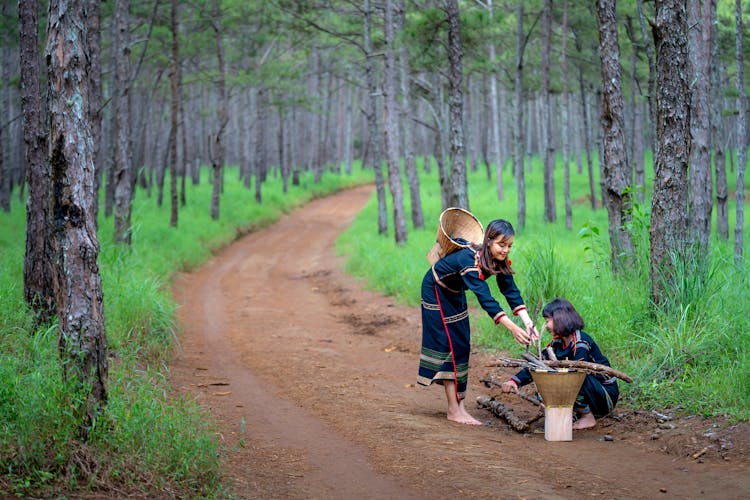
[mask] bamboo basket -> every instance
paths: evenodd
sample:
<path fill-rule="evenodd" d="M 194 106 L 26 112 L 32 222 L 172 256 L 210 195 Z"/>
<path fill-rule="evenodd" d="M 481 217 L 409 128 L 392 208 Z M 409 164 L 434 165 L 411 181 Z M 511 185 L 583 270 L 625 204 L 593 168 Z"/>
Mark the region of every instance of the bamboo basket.
<path fill-rule="evenodd" d="M 586 376 L 586 372 L 562 369 L 557 371 L 531 370 L 532 377 L 543 400 L 545 409 L 545 439 L 549 441 L 572 441 L 572 424 L 573 408 L 576 398 Z"/>
<path fill-rule="evenodd" d="M 484 232 L 482 225 L 476 217 L 468 211 L 460 208 L 453 207 L 445 210 L 441 213 L 439 221 L 439 226 L 437 231 L 436 242 L 427 254 L 427 259 L 432 266 L 439 260 L 449 254 L 461 248 L 465 248 L 469 245 L 461 244 L 455 240 L 461 238 L 472 243 L 480 244 L 483 238 Z"/>

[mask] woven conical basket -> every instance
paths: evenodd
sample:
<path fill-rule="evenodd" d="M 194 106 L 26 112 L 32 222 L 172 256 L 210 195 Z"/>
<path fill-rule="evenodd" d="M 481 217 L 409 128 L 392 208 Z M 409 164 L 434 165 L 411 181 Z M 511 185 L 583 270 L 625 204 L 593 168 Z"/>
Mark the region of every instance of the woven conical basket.
<path fill-rule="evenodd" d="M 558 371 L 531 370 L 531 375 L 542 398 L 546 407 L 572 407 L 580 389 L 586 376 L 586 372 L 574 371 L 570 371 L 562 369 Z"/>
<path fill-rule="evenodd" d="M 457 238 L 461 238 L 472 243 L 480 244 L 482 242 L 484 231 L 481 224 L 477 218 L 467 210 L 459 208 L 453 207 L 445 210 L 441 213 L 439 226 L 437 232 L 436 242 L 427 254 L 427 258 L 432 266 L 439 260 L 449 254 L 459 249 L 467 246 L 456 241 Z"/>

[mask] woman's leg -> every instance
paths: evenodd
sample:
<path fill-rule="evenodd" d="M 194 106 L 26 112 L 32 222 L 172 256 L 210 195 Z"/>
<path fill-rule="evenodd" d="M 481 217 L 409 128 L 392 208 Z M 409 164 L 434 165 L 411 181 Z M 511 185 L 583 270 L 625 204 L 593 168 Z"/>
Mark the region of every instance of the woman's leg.
<path fill-rule="evenodd" d="M 456 383 L 452 380 L 445 380 L 444 385 L 448 406 L 447 416 L 448 420 L 463 424 L 476 425 L 483 425 L 483 423 L 472 416 L 465 409 L 463 400 L 459 400 L 456 391 Z"/>

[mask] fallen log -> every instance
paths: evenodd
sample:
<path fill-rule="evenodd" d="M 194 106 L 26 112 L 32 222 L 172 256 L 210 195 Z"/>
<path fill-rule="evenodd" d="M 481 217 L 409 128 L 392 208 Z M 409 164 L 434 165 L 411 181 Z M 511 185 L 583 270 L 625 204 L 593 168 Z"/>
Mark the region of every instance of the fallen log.
<path fill-rule="evenodd" d="M 519 392 L 513 393 L 521 398 L 537 406 L 541 406 L 541 402 L 535 398 Z M 480 382 L 484 383 L 486 387 L 490 387 L 491 385 L 502 386 L 502 382 L 498 382 L 491 377 L 489 378 L 481 378 Z"/>
<path fill-rule="evenodd" d="M 479 396 L 477 399 L 477 403 L 480 407 L 488 409 L 494 414 L 508 423 L 510 427 L 519 432 L 527 432 L 530 428 L 530 423 L 521 419 L 514 414 L 513 410 L 507 407 L 502 403 L 487 396 Z"/>

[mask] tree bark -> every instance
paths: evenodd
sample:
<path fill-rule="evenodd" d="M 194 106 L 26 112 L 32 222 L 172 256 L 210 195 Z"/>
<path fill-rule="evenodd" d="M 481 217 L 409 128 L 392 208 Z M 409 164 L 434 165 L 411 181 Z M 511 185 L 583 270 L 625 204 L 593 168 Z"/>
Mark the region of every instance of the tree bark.
<path fill-rule="evenodd" d="M 405 43 L 401 42 L 398 46 L 398 59 L 399 63 L 401 95 L 400 106 L 401 119 L 403 134 L 404 158 L 404 168 L 409 186 L 409 190 L 411 205 L 411 218 L 413 229 L 419 229 L 424 228 L 424 220 L 421 201 L 420 182 L 415 160 L 414 141 L 410 119 L 411 99 L 409 80 L 408 56 Z M 406 21 L 405 0 L 398 0 L 397 28 L 400 34 L 404 32 Z"/>
<path fill-rule="evenodd" d="M 384 77 L 384 114 L 385 118 L 384 135 L 388 173 L 388 180 L 392 201 L 395 241 L 398 246 L 406 243 L 407 237 L 404 208 L 403 191 L 401 175 L 399 147 L 400 143 L 398 131 L 398 108 L 396 98 L 396 58 L 394 44 L 395 40 L 394 33 L 394 6 L 392 0 L 386 0 L 384 15 L 385 58 Z"/>
<path fill-rule="evenodd" d="M 48 224 L 49 217 L 50 171 L 45 157 L 47 150 L 47 138 L 42 121 L 42 106 L 39 80 L 40 76 L 37 25 L 37 0 L 21 0 L 19 2 L 21 82 L 21 100 L 23 116 L 23 134 L 25 146 L 26 168 L 26 180 L 28 187 L 28 195 L 26 203 L 26 242 L 24 264 L 24 296 L 29 309 L 34 311 L 40 324 L 45 324 L 51 320 L 55 311 L 55 302 L 53 290 L 53 276 L 51 235 Z"/>
<path fill-rule="evenodd" d="M 568 1 L 564 0 L 563 5 L 562 38 L 560 59 L 561 63 L 562 95 L 561 121 L 562 121 L 561 133 L 562 137 L 562 153 L 564 172 L 564 193 L 565 215 L 565 225 L 566 229 L 572 229 L 572 203 L 570 191 L 569 139 L 570 124 L 569 115 L 569 100 L 567 58 L 568 12 Z"/>
<path fill-rule="evenodd" d="M 213 220 L 218 220 L 220 215 L 220 196 L 222 188 L 222 173 L 225 156 L 225 148 L 223 142 L 223 136 L 229 119 L 228 102 L 226 90 L 226 70 L 221 25 L 221 14 L 219 6 L 219 0 L 214 0 L 211 24 L 214 33 L 216 48 L 218 73 L 217 86 L 219 103 L 218 114 L 218 127 L 211 146 L 211 157 L 213 180 L 210 215 Z"/>
<path fill-rule="evenodd" d="M 697 247 L 693 250 L 699 255 L 705 254 L 710 246 L 712 201 L 712 179 L 710 146 L 709 141 L 710 130 L 709 85 L 711 30 L 711 2 L 707 0 L 688 0 L 688 25 L 693 27 L 688 32 L 689 55 L 692 71 L 690 101 L 690 128 L 691 142 L 689 164 L 688 218 L 690 242 Z"/>
<path fill-rule="evenodd" d="M 743 37 L 742 0 L 736 0 L 735 15 L 736 30 L 735 34 L 736 62 L 737 71 L 736 80 L 738 116 L 737 133 L 737 175 L 735 197 L 736 210 L 734 240 L 734 254 L 736 263 L 742 263 L 743 249 L 744 207 L 744 173 L 747 160 L 747 106 L 744 77 Z"/>
<path fill-rule="evenodd" d="M 88 79 L 86 75 L 87 46 L 85 18 L 82 4 L 50 0 L 46 53 L 49 96 L 50 164 L 51 168 L 53 247 L 55 254 L 54 288 L 57 308 L 59 349 L 64 378 L 74 384 L 74 388 L 83 398 L 73 398 L 75 412 L 80 421 L 80 436 L 87 440 L 92 425 L 106 403 L 108 367 L 101 282 L 97 261 L 99 248 L 93 216 L 94 158 L 90 124 Z"/>
<path fill-rule="evenodd" d="M 523 101 L 523 80 L 524 42 L 524 0 L 518 0 L 516 11 L 516 64 L 514 80 L 514 100 L 515 122 L 513 129 L 514 136 L 513 157 L 513 171 L 516 177 L 517 193 L 517 225 L 519 230 L 525 229 L 526 214 L 525 171 L 524 165 L 525 149 Z"/>
<path fill-rule="evenodd" d="M 469 209 L 464 143 L 463 112 L 463 84 L 462 63 L 463 51 L 461 42 L 458 0 L 444 0 L 444 8 L 447 15 L 448 29 L 448 41 L 447 45 L 449 66 L 448 71 L 449 93 L 448 98 L 449 108 L 450 150 L 450 178 L 448 184 L 448 199 L 451 206 Z"/>
<path fill-rule="evenodd" d="M 642 36 L 644 49 L 647 57 L 649 70 L 648 83 L 648 94 L 647 98 L 648 102 L 650 131 L 649 135 L 650 143 L 654 158 L 656 158 L 658 145 L 656 128 L 658 119 L 657 112 L 657 97 L 656 84 L 657 72 L 654 52 L 654 48 L 651 43 L 651 39 L 648 35 L 646 27 L 646 21 L 643 9 L 643 0 L 637 0 L 637 7 L 639 18 L 639 24 Z"/>
<path fill-rule="evenodd" d="M 496 185 L 498 200 L 503 202 L 504 196 L 502 173 L 503 168 L 500 150 L 500 116 L 498 108 L 498 100 L 497 79 L 493 70 L 489 75 L 490 93 L 489 91 L 490 109 L 490 127 L 491 131 L 490 152 L 490 157 L 487 163 L 495 165 L 496 179 Z M 492 69 L 496 68 L 496 49 L 494 40 L 490 40 L 488 44 L 490 63 Z M 486 6 L 491 26 L 493 23 L 493 7 L 492 0 L 487 0 Z"/>
<path fill-rule="evenodd" d="M 620 55 L 616 19 L 616 0 L 597 0 L 597 11 L 602 78 L 603 103 L 601 118 L 601 124 L 603 139 L 603 195 L 608 214 L 608 226 L 611 250 L 610 260 L 612 272 L 617 274 L 624 267 L 630 267 L 633 250 L 632 241 L 628 228 L 631 217 L 632 199 L 630 178 L 624 143 L 624 104 L 622 92 L 622 79 L 620 65 Z"/>
<path fill-rule="evenodd" d="M 265 125 L 266 121 L 265 89 L 258 86 L 256 94 L 256 123 L 257 121 L 254 161 L 255 185 L 255 200 L 258 204 L 262 203 L 262 185 L 264 181 L 267 166 Z M 318 175 L 322 175 L 322 170 L 316 162 L 315 171 L 315 182 L 321 181 Z M 321 151 L 317 147 L 316 151 Z"/>
<path fill-rule="evenodd" d="M 171 50 L 172 59 L 171 63 L 170 82 L 170 92 L 171 96 L 170 105 L 170 120 L 171 124 L 170 129 L 169 145 L 170 157 L 169 165 L 170 173 L 170 227 L 177 227 L 178 221 L 178 201 L 177 180 L 178 174 L 177 170 L 178 154 L 177 142 L 178 130 L 179 88 L 178 80 L 179 78 L 179 38 L 177 14 L 178 4 L 177 0 L 171 0 L 170 19 L 170 23 L 172 39 Z"/>
<path fill-rule="evenodd" d="M 382 154 L 380 140 L 377 100 L 377 90 L 374 72 L 374 57 L 371 40 L 371 33 L 372 13 L 369 0 L 364 0 L 363 8 L 364 12 L 363 41 L 363 49 L 365 53 L 365 76 L 369 96 L 368 103 L 369 107 L 367 116 L 370 155 L 369 159 L 375 174 L 376 188 L 378 207 L 378 233 L 382 235 L 387 234 L 387 212 L 384 182 L 381 163 Z"/>
<path fill-rule="evenodd" d="M 556 214 L 555 183 L 554 175 L 555 167 L 555 148 L 552 133 L 550 74 L 550 61 L 549 57 L 551 49 L 551 21 L 553 13 L 552 0 L 544 0 L 541 31 L 541 85 L 542 139 L 544 170 L 544 221 L 549 222 L 555 222 L 557 218 Z"/>
<path fill-rule="evenodd" d="M 101 40 L 101 19 L 100 0 L 86 0 L 84 8 L 88 26 L 87 41 L 89 48 L 89 67 L 88 71 L 90 95 L 90 106 L 92 138 L 94 146 L 95 180 L 94 189 L 94 221 L 98 224 L 100 182 L 103 172 L 105 163 L 101 153 L 102 135 L 102 126 L 103 112 L 102 97 Z"/>
<path fill-rule="evenodd" d="M 718 0 L 710 0 L 711 24 L 711 38 L 710 59 L 716 63 L 710 65 L 710 83 L 711 103 L 710 107 L 711 113 L 710 121 L 711 131 L 710 143 L 714 152 L 714 165 L 716 192 L 716 215 L 717 233 L 722 240 L 727 241 L 729 236 L 728 209 L 728 193 L 724 146 L 724 132 L 722 112 L 724 108 L 724 101 L 721 83 L 722 79 L 721 75 L 723 67 L 719 55 L 718 25 L 716 4 Z"/>
<path fill-rule="evenodd" d="M 687 20 L 684 0 L 656 0 L 656 19 L 653 26 L 656 51 L 657 83 L 657 152 L 655 164 L 655 177 L 652 198 L 650 245 L 651 296 L 654 303 L 659 304 L 674 278 L 674 268 L 671 259 L 682 255 L 683 243 L 687 228 L 687 174 L 690 137 L 689 124 L 689 86 L 687 38 Z"/>
<path fill-rule="evenodd" d="M 116 0 L 115 5 L 114 23 L 115 79 L 115 88 L 113 93 L 114 115 L 114 136 L 115 134 L 113 171 L 114 193 L 114 242 L 130 245 L 132 236 L 131 225 L 131 203 L 133 196 L 131 140 L 130 123 L 130 46 L 129 23 L 129 0 Z"/>

